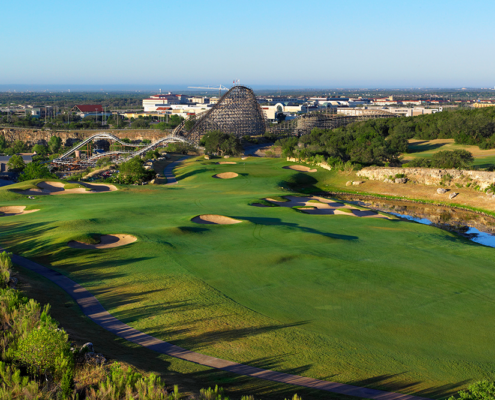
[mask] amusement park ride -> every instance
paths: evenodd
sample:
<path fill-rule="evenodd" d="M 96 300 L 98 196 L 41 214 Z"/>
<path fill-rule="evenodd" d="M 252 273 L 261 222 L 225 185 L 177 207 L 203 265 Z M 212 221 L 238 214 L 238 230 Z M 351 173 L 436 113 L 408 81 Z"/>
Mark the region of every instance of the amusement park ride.
<path fill-rule="evenodd" d="M 301 115 L 296 119 L 272 126 L 267 127 L 263 112 L 252 90 L 234 81 L 234 86 L 227 91 L 214 106 L 207 111 L 192 117 L 194 122 L 192 129 L 185 130 L 185 119 L 168 135 L 148 145 L 126 143 L 117 137 L 109 133 L 103 132 L 93 135 L 52 161 L 53 164 L 61 166 L 94 167 L 98 159 L 105 157 L 110 157 L 114 163 L 118 164 L 129 160 L 137 156 L 143 156 L 149 151 L 173 142 L 187 143 L 195 147 L 199 146 L 202 136 L 211 131 L 220 131 L 229 133 L 238 137 L 263 135 L 267 130 L 274 134 L 299 136 L 310 133 L 313 128 L 333 129 L 354 122 L 374 118 L 388 118 L 396 116 L 381 109 L 368 115 L 359 116 L 331 115 L 319 112 L 312 112 Z M 115 144 L 109 147 L 110 151 L 100 151 L 93 155 L 92 149 L 94 144 L 103 140 Z M 85 153 L 83 158 L 81 153 Z"/>

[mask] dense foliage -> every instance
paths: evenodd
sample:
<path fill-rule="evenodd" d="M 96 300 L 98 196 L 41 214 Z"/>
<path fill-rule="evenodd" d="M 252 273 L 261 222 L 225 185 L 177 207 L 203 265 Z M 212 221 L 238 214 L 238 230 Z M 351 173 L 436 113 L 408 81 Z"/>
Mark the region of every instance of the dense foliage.
<path fill-rule="evenodd" d="M 27 164 L 23 170 L 23 171 L 19 176 L 18 181 L 24 181 L 36 179 L 48 179 L 52 178 L 56 179 L 57 177 L 49 171 L 48 167 L 44 164 L 38 163 L 40 162 L 32 162 Z"/>
<path fill-rule="evenodd" d="M 144 162 L 140 157 L 135 157 L 130 160 L 119 165 L 119 173 L 112 177 L 113 182 L 123 184 L 140 184 L 148 180 L 152 179 L 154 172 L 152 171 L 147 171 L 144 167 Z"/>
<path fill-rule="evenodd" d="M 210 154 L 221 155 L 219 156 L 228 155 L 240 155 L 243 151 L 241 140 L 236 137 L 236 136 L 224 133 L 220 131 L 210 131 L 205 135 L 201 138 L 200 145 L 205 146 L 205 152 Z"/>
<path fill-rule="evenodd" d="M 331 165 L 349 161 L 355 164 L 370 165 L 391 165 L 398 164 L 400 154 L 408 151 L 408 139 L 414 138 L 428 140 L 442 138 L 454 138 L 456 143 L 476 145 L 483 149 L 495 147 L 495 107 L 491 108 L 462 110 L 410 117 L 406 117 L 383 119 L 374 119 L 363 122 L 354 123 L 337 129 L 327 130 L 316 128 L 309 134 L 299 138 L 293 137 L 278 140 L 276 144 L 282 146 L 283 155 L 318 161 L 326 160 Z M 448 167 L 452 165 L 463 168 L 468 166 L 472 159 L 464 153 L 458 151 L 451 154 L 442 154 L 429 161 L 423 161 L 424 165 Z M 447 162 L 446 157 L 451 155 L 456 159 L 452 162 Z M 416 161 L 419 165 L 423 166 L 422 162 Z"/>
<path fill-rule="evenodd" d="M 20 172 L 24 170 L 26 166 L 26 165 L 22 157 L 23 156 L 17 155 L 16 154 L 11 156 L 7 164 L 7 166 L 10 170 Z"/>

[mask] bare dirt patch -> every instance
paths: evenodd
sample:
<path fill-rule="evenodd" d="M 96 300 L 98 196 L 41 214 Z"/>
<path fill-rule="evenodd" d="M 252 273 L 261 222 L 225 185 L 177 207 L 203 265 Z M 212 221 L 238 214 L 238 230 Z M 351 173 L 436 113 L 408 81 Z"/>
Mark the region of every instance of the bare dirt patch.
<path fill-rule="evenodd" d="M 111 235 L 102 235 L 100 239 L 100 243 L 96 244 L 89 244 L 77 241 L 71 241 L 66 244 L 70 247 L 77 249 L 104 249 L 118 247 L 126 245 L 134 242 L 138 239 L 135 236 L 123 234 L 115 234 Z"/>
<path fill-rule="evenodd" d="M 234 178 L 238 176 L 238 174 L 233 172 L 224 172 L 226 173 L 222 173 L 214 175 L 213 176 L 214 178 L 221 179 L 230 179 Z"/>
<path fill-rule="evenodd" d="M 317 172 L 317 169 L 312 169 L 306 166 L 300 165 L 292 165 L 290 166 L 286 166 L 282 168 L 287 169 L 298 171 L 301 172 L 307 172 L 312 173 Z"/>
<path fill-rule="evenodd" d="M 243 221 L 238 220 L 228 217 L 220 215 L 206 214 L 204 215 L 200 215 L 195 217 L 191 219 L 191 221 L 200 224 L 223 224 L 221 225 L 230 224 L 236 224 L 241 222 Z"/>
<path fill-rule="evenodd" d="M 27 206 L 6 206 L 4 207 L 0 207 L 0 216 L 11 216 L 27 214 L 39 211 L 39 209 L 31 210 L 24 211 L 26 207 Z"/>

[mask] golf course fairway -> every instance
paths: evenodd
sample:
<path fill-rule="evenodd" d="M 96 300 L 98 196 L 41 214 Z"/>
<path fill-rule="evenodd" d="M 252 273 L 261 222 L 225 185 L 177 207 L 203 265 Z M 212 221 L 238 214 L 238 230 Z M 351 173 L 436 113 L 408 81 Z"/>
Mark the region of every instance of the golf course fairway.
<path fill-rule="evenodd" d="M 32 200 L 4 188 L 0 188 L 0 206 L 26 206 L 39 212 L 1 217 L 0 244 L 12 252 L 34 260 L 69 277 L 89 290 L 114 317 L 143 332 L 193 351 L 246 364 L 315 378 L 431 397 L 441 397 L 475 380 L 493 378 L 495 354 L 493 335 L 495 325 L 495 249 L 476 244 L 455 234 L 432 227 L 404 221 L 336 215 L 310 215 L 288 207 L 256 207 L 249 205 L 263 199 L 292 194 L 287 188 L 331 179 L 337 173 L 319 169 L 312 174 L 282 168 L 290 164 L 281 159 L 253 158 L 244 161 L 234 157 L 235 164 L 224 165 L 198 158 L 188 159 L 175 169 L 178 186 L 132 186 L 106 193 L 39 196 Z M 76 249 L 66 246 L 69 241 L 87 241 L 96 235 L 117 234 L 136 236 L 137 241 L 121 247 L 102 249 Z M 199 215 L 220 215 L 243 222 L 234 224 L 196 224 L 190 220 Z M 224 171 L 239 174 L 235 179 L 211 179 Z"/>

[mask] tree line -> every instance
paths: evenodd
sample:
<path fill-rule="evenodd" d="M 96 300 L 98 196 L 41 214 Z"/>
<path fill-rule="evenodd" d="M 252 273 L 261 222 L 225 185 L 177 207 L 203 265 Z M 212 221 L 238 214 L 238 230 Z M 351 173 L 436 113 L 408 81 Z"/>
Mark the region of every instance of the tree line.
<path fill-rule="evenodd" d="M 408 140 L 413 138 L 428 140 L 446 138 L 453 138 L 457 144 L 477 145 L 482 149 L 495 148 L 495 107 L 479 109 L 462 110 L 424 115 L 413 117 L 403 117 L 383 119 L 376 119 L 350 124 L 346 126 L 330 130 L 314 128 L 309 135 L 279 139 L 275 144 L 282 146 L 284 156 L 297 157 L 311 160 L 326 161 L 331 165 L 348 162 L 359 165 L 400 165 L 399 157 L 403 153 L 408 153 Z M 450 152 L 443 152 L 433 160 L 425 161 L 422 166 L 438 166 L 445 168 L 453 163 L 447 162 L 447 158 L 452 157 L 457 160 L 456 167 L 464 167 L 472 162 L 472 156 L 467 152 L 463 153 L 458 151 L 454 154 Z M 415 161 L 413 166 L 420 166 L 420 161 Z"/>

